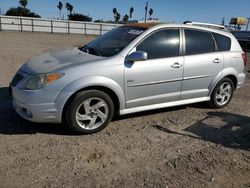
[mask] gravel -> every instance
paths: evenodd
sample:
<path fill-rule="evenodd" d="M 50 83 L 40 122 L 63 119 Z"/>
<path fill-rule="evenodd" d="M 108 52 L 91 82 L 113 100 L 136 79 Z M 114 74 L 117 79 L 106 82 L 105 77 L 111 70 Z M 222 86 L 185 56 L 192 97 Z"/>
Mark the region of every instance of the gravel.
<path fill-rule="evenodd" d="M 42 53 L 58 49 L 79 46 L 94 38 L 81 35 L 68 35 L 36 33 L 0 32 L 0 146 L 0 187 L 172 187 L 250 187 L 250 62 L 246 68 L 247 79 L 243 87 L 235 92 L 235 96 L 229 105 L 223 109 L 211 109 L 204 103 L 151 111 L 118 117 L 104 130 L 92 135 L 73 135 L 66 126 L 54 124 L 40 124 L 28 122 L 20 118 L 14 111 L 11 104 L 11 99 L 8 95 L 7 86 L 14 74 L 25 61 Z"/>

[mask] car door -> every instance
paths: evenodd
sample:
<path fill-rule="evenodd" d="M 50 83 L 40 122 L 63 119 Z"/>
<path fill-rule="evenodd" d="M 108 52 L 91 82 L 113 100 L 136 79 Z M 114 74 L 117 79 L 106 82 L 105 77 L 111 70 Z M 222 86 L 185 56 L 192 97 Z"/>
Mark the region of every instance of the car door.
<path fill-rule="evenodd" d="M 181 88 L 183 69 L 183 57 L 179 55 L 180 49 L 180 29 L 166 29 L 155 32 L 147 37 L 134 48 L 131 52 L 136 51 L 142 51 L 147 52 L 148 58 L 146 61 L 128 62 L 125 61 L 125 86 L 126 102 L 127 108 L 129 108 L 166 102 L 180 100 L 180 94 Z"/>
<path fill-rule="evenodd" d="M 221 53 L 216 50 L 216 44 L 214 39 L 212 33 L 204 31 L 198 30 L 188 29 L 184 29 L 185 39 L 185 45 L 184 68 L 183 81 L 182 86 L 181 99 L 187 99 L 194 98 L 205 97 L 209 95 L 209 89 L 212 82 L 222 73 L 223 65 L 223 57 Z"/>

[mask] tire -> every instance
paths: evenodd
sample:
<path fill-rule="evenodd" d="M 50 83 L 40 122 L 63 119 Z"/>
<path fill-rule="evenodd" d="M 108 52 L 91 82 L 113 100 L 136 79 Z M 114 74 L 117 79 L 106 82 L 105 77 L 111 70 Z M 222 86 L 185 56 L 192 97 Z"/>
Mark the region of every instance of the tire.
<path fill-rule="evenodd" d="M 89 134 L 97 132 L 105 128 L 109 123 L 112 119 L 114 114 L 114 105 L 112 100 L 109 95 L 101 91 L 97 90 L 86 90 L 88 91 L 84 91 L 77 93 L 75 97 L 69 106 L 66 112 L 66 121 L 70 128 L 75 132 L 81 134 Z"/>
<path fill-rule="evenodd" d="M 234 90 L 234 85 L 231 79 L 227 78 L 223 78 L 216 86 L 213 91 L 212 93 L 210 103 L 209 101 L 210 106 L 214 107 L 215 108 L 222 108 L 228 105 L 231 100 L 233 96 Z"/>

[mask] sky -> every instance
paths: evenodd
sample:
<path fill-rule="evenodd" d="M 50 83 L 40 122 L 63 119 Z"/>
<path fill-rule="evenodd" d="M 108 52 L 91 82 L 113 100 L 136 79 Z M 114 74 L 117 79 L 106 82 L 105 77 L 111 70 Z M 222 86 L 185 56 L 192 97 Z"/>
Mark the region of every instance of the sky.
<path fill-rule="evenodd" d="M 214 23 L 221 23 L 224 16 L 227 24 L 229 22 L 231 17 L 250 17 L 250 0 L 148 0 L 149 4 L 149 8 L 153 8 L 154 12 L 152 17 L 158 18 L 164 22 L 170 22 L 181 23 L 186 20 Z M 146 0 L 61 0 L 64 4 L 67 2 L 71 3 L 74 7 L 74 12 L 86 14 L 90 16 L 95 20 L 99 19 L 108 20 L 113 20 L 113 14 L 112 10 L 115 6 L 122 16 L 129 13 L 130 6 L 134 7 L 133 19 L 143 20 Z M 28 0 L 28 8 L 33 11 L 46 18 L 59 18 L 57 6 L 59 0 Z M 0 0 L 0 7 L 1 11 L 5 12 L 11 7 L 19 6 L 18 5 L 19 0 Z M 65 18 L 68 16 L 64 8 L 63 13 Z"/>

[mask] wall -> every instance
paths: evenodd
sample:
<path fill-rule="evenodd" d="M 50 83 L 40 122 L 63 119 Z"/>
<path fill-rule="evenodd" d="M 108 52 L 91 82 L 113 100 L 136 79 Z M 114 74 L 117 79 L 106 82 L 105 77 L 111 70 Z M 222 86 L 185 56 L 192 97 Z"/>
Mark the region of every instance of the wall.
<path fill-rule="evenodd" d="M 38 18 L 21 17 L 7 16 L 0 16 L 0 31 L 5 31 L 36 32 L 40 32 L 59 33 L 74 34 L 95 35 L 101 35 L 108 31 L 109 31 L 121 25 L 117 24 L 102 23 L 86 22 L 71 21 L 63 20 L 48 19 Z"/>

